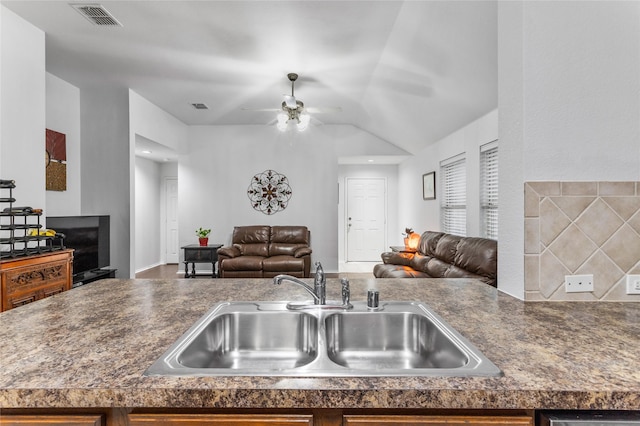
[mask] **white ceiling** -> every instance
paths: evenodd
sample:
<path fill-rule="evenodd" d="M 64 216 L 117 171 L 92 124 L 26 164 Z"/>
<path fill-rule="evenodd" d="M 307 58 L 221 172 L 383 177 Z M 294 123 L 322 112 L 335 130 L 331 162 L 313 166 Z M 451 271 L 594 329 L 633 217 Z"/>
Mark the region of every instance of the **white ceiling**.
<path fill-rule="evenodd" d="M 124 27 L 101 27 L 92 25 L 65 1 L 5 1 L 1 3 L 46 33 L 46 70 L 80 88 L 101 85 L 112 85 L 128 87 L 189 125 L 267 124 L 275 117 L 273 112 L 247 111 L 242 108 L 277 108 L 290 87 L 286 74 L 294 71 L 301 76 L 296 84 L 296 95 L 307 107 L 340 106 L 343 112 L 314 115 L 323 123 L 353 124 L 413 154 L 497 107 L 497 1 L 172 1 L 95 1 L 86 3 L 102 4 Z M 195 110 L 190 104 L 195 102 L 208 104 L 209 110 Z"/>

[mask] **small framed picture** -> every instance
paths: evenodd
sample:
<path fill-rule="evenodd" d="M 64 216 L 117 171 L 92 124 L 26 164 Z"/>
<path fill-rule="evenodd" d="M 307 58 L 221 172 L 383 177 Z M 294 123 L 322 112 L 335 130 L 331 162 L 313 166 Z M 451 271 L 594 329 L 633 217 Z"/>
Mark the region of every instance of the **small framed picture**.
<path fill-rule="evenodd" d="M 423 200 L 435 200 L 436 196 L 435 175 L 435 171 L 430 172 L 422 175 L 423 183 Z"/>

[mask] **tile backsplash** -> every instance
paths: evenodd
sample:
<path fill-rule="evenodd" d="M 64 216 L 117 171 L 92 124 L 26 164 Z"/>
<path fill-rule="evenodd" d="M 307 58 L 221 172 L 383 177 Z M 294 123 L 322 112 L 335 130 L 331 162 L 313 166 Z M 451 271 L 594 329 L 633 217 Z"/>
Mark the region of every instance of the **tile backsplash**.
<path fill-rule="evenodd" d="M 640 295 L 626 295 L 626 274 L 640 274 L 640 182 L 526 182 L 524 186 L 525 204 L 525 239 L 525 301 L 640 301 Z M 575 274 L 594 274 L 594 291 L 586 293 L 565 293 L 564 276 Z"/>

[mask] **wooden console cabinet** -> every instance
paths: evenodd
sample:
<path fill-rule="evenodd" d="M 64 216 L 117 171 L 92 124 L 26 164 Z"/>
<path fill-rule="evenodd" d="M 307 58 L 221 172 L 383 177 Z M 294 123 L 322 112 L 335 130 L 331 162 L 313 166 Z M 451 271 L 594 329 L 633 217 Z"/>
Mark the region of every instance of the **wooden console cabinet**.
<path fill-rule="evenodd" d="M 60 251 L 0 261 L 0 278 L 1 282 L 0 303 L 1 312 L 71 289 L 72 285 L 72 272 L 73 250 L 62 250 Z"/>

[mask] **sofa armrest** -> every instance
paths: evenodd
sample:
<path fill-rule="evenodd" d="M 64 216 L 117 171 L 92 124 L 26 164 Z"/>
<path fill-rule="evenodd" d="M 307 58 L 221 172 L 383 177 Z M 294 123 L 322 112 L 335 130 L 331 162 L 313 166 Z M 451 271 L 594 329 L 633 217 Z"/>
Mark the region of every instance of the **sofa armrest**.
<path fill-rule="evenodd" d="M 312 249 L 308 247 L 302 247 L 295 250 L 294 255 L 295 258 L 300 258 L 304 256 L 309 255 L 312 253 Z"/>
<path fill-rule="evenodd" d="M 237 257 L 241 255 L 241 253 L 238 247 L 234 246 L 230 246 L 226 247 L 223 247 L 217 250 L 218 256 L 224 256 L 228 258 L 233 258 Z"/>
<path fill-rule="evenodd" d="M 398 265 L 409 266 L 411 261 L 414 257 L 414 253 L 389 252 L 385 252 L 380 255 L 384 264 L 393 264 Z"/>

